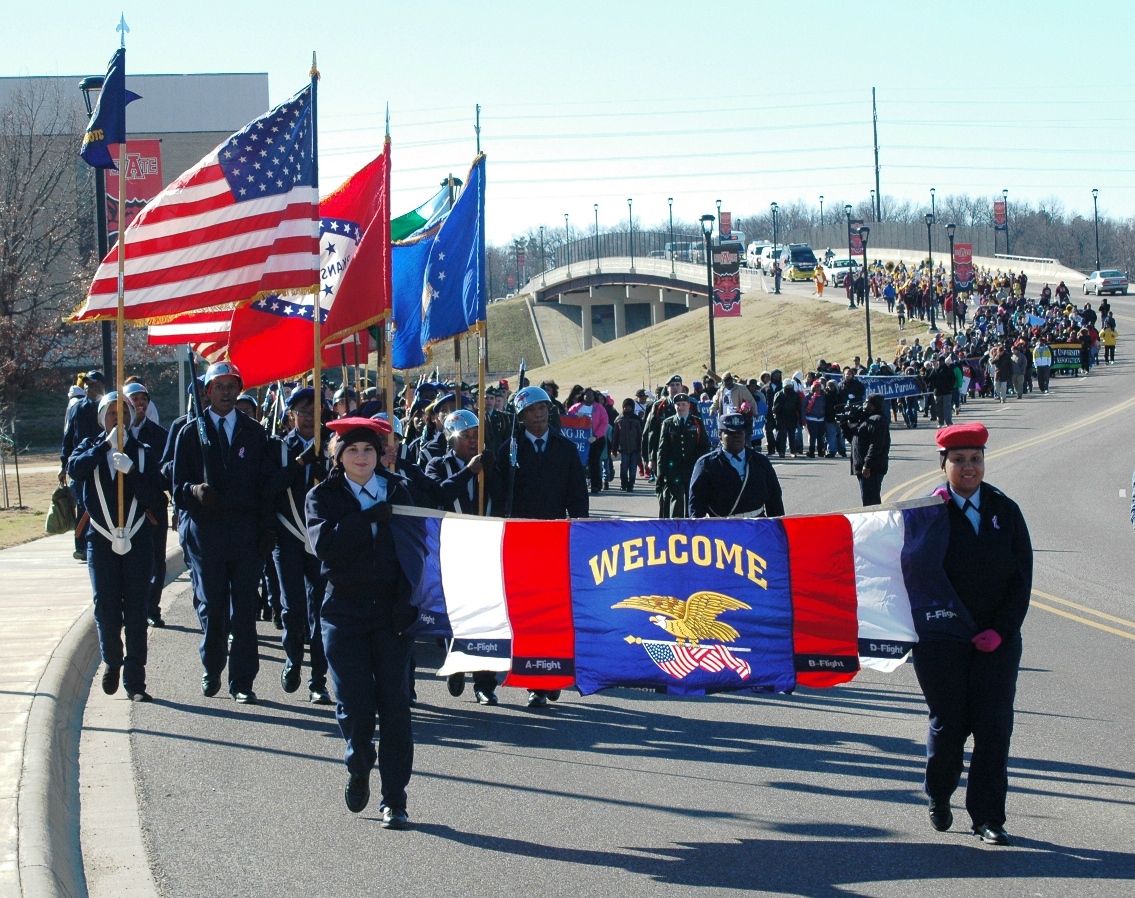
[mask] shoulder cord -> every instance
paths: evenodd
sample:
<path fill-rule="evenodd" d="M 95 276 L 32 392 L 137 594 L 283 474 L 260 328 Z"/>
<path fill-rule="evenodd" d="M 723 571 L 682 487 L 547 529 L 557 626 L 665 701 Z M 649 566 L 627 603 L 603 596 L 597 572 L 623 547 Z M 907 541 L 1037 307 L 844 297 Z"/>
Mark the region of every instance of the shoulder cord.
<path fill-rule="evenodd" d="M 141 515 L 135 518 L 138 504 L 137 497 L 133 496 L 126 522 L 125 531 L 128 539 L 137 533 L 145 520 L 145 516 Z M 108 522 L 112 520 L 101 482 L 100 472 L 97 467 L 94 473 L 95 488 L 104 517 L 104 521 Z M 93 529 L 114 545 L 115 535 L 99 524 L 91 515 L 89 522 Z M 144 472 L 145 450 L 139 453 L 138 469 L 140 473 Z M 119 471 L 116 476 L 126 476 Z"/>

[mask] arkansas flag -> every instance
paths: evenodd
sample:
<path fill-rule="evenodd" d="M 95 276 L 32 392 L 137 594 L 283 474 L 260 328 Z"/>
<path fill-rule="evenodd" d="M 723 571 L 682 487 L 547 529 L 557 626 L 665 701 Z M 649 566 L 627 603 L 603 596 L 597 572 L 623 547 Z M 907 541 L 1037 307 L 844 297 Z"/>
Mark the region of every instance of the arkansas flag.
<path fill-rule="evenodd" d="M 798 686 L 827 687 L 852 680 L 863 667 L 890 672 L 902 665 L 920 635 L 966 641 L 978 631 L 941 567 L 949 535 L 948 511 L 939 498 L 931 498 L 919 507 L 776 519 L 728 519 L 633 521 L 532 521 L 469 517 L 398 508 L 391 524 L 400 561 L 414 589 L 412 601 L 420 613 L 410 632 L 451 638 L 449 654 L 439 674 L 491 670 L 507 672 L 506 686 L 552 690 L 575 686 L 584 694 L 619 686 L 650 687 L 687 695 L 738 690 L 790 692 Z"/>
<path fill-rule="evenodd" d="M 389 315 L 391 288 L 389 213 L 390 149 L 388 136 L 383 153 L 320 202 L 320 290 L 318 304 L 313 297 L 266 296 L 233 312 L 229 336 L 229 359 L 240 368 L 245 383 L 251 385 L 284 379 L 314 367 L 314 314 L 318 305 L 325 361 L 337 366 L 341 361 L 339 344 L 352 345 L 351 336 Z M 336 346 L 329 358 L 326 349 Z"/>

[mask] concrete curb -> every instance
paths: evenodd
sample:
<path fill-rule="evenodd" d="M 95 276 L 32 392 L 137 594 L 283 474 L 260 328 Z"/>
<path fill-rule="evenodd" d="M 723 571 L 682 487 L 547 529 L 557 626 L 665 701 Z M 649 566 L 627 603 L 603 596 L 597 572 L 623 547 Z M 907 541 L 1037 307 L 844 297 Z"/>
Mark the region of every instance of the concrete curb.
<path fill-rule="evenodd" d="M 19 873 L 21 893 L 26 898 L 84 898 L 88 895 L 82 855 L 80 832 L 79 749 L 86 700 L 100 660 L 93 605 L 78 618 L 51 655 L 31 703 L 23 746 L 23 762 L 18 798 Z M 180 548 L 176 545 L 167 554 L 167 585 L 186 568 Z"/>
<path fill-rule="evenodd" d="M 92 606 L 80 616 L 53 652 L 31 703 L 26 731 L 18 802 L 19 870 L 23 896 L 80 898 L 87 894 L 80 847 L 78 770 L 79 735 L 88 691 L 99 661 L 98 645 Z"/>

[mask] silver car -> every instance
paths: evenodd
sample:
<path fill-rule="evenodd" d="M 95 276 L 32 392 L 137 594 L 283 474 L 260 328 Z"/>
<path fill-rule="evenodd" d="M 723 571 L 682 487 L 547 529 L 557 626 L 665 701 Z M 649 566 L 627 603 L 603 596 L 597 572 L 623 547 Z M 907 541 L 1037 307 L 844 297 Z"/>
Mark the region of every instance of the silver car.
<path fill-rule="evenodd" d="M 1092 293 L 1099 295 L 1109 293 L 1127 295 L 1129 283 L 1127 278 L 1121 271 L 1112 269 L 1111 270 L 1093 271 L 1083 284 L 1083 291 L 1085 295 Z"/>

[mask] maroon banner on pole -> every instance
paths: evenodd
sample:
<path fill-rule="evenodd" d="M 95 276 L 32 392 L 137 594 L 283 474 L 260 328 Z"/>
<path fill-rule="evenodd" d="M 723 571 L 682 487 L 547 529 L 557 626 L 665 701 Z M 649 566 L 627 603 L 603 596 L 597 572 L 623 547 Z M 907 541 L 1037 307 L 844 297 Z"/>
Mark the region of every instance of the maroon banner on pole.
<path fill-rule="evenodd" d="M 1007 227 L 1007 201 L 994 201 L 994 225 L 996 229 L 1003 230 Z"/>
<path fill-rule="evenodd" d="M 972 244 L 960 244 L 954 244 L 955 291 L 960 292 L 969 292 L 973 289 L 974 277 L 974 271 L 972 261 Z"/>
<path fill-rule="evenodd" d="M 732 234 L 731 217 L 731 212 L 722 211 L 720 214 L 719 231 L 719 240 L 728 240 Z"/>
<path fill-rule="evenodd" d="M 862 239 L 858 232 L 858 228 L 863 225 L 862 219 L 852 219 L 850 226 L 851 230 L 850 239 L 850 248 L 852 257 L 861 256 L 863 252 L 863 246 Z"/>
<path fill-rule="evenodd" d="M 740 260 L 743 249 L 740 243 L 729 242 L 715 246 L 713 250 L 713 317 L 741 317 Z"/>
<path fill-rule="evenodd" d="M 126 187 L 125 223 L 127 228 L 146 204 L 162 191 L 161 140 L 128 140 L 126 144 L 126 165 L 125 169 Z M 119 172 L 113 169 L 106 169 L 105 180 L 108 240 L 112 244 L 117 240 L 118 220 Z M 109 148 L 117 159 L 118 145 Z"/>

